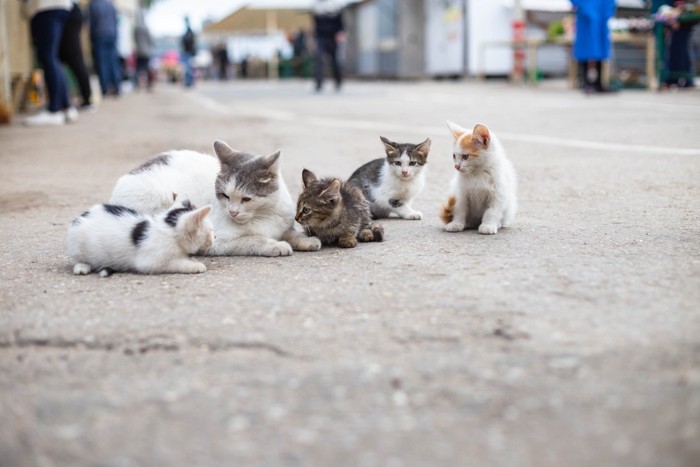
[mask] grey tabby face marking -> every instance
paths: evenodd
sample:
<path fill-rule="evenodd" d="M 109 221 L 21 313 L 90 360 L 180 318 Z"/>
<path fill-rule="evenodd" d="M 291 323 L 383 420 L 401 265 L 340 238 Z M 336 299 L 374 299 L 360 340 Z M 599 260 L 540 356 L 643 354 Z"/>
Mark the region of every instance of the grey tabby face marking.
<path fill-rule="evenodd" d="M 120 217 L 120 216 L 131 215 L 135 216 L 139 214 L 134 210 L 130 208 L 118 205 L 104 204 L 103 207 L 107 213 Z"/>
<path fill-rule="evenodd" d="M 177 224 L 179 217 L 184 214 L 193 210 L 194 208 L 188 199 L 182 202 L 182 207 L 180 207 L 170 210 L 165 217 L 164 222 L 171 227 L 175 228 Z"/>
<path fill-rule="evenodd" d="M 147 171 L 156 166 L 163 165 L 168 165 L 170 161 L 170 155 L 166 153 L 162 153 L 151 159 L 145 162 L 145 163 L 129 172 L 131 174 L 137 174 L 142 172 Z"/>
<path fill-rule="evenodd" d="M 217 197 L 227 197 L 226 186 L 233 178 L 239 191 L 253 194 L 258 197 L 265 197 L 279 191 L 278 174 L 278 162 L 280 155 L 280 151 L 266 157 L 254 155 L 233 149 L 221 141 L 216 141 L 214 145 L 215 152 L 221 163 L 221 171 L 217 178 L 216 185 Z"/>
<path fill-rule="evenodd" d="M 384 137 L 380 136 L 381 141 L 384 143 L 388 164 L 392 165 L 397 163 L 402 154 L 407 154 L 409 158 L 409 164 L 413 166 L 417 165 L 421 166 L 426 164 L 430 148 L 431 142 L 429 138 L 419 144 L 403 143 L 398 143 L 391 141 Z"/>
<path fill-rule="evenodd" d="M 141 242 L 147 237 L 149 226 L 150 226 L 148 220 L 143 220 L 134 226 L 131 232 L 131 239 L 134 246 L 138 247 Z"/>

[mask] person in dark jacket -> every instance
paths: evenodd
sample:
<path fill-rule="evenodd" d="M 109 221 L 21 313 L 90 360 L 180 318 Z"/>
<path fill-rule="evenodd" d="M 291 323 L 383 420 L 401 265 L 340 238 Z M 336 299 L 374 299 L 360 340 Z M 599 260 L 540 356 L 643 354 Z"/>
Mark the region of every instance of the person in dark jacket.
<path fill-rule="evenodd" d="M 112 94 L 116 96 L 120 95 L 121 86 L 121 67 L 117 50 L 117 12 L 111 0 L 91 0 L 88 10 L 91 43 L 94 63 L 99 77 L 100 85 L 103 95 Z"/>
<path fill-rule="evenodd" d="M 609 59 L 611 50 L 610 32 L 608 26 L 608 20 L 614 16 L 616 8 L 616 0 L 570 0 L 576 11 L 576 30 L 573 49 L 574 56 L 579 63 L 579 74 L 584 92 L 605 92 L 609 90 L 602 85 L 602 62 Z"/>
<path fill-rule="evenodd" d="M 78 4 L 74 3 L 72 9 L 64 27 L 59 49 L 59 59 L 69 67 L 75 78 L 79 88 L 82 100 L 80 104 L 80 110 L 95 110 L 92 101 L 89 73 L 85 63 L 81 40 L 81 32 L 84 20 L 84 17 Z"/>
<path fill-rule="evenodd" d="M 344 28 L 342 16 L 342 6 L 338 0 L 316 0 L 313 7 L 314 30 L 316 46 L 315 57 L 315 87 L 317 92 L 321 91 L 323 86 L 325 58 L 326 56 L 330 61 L 332 71 L 335 82 L 336 90 L 341 89 L 343 77 L 341 64 L 338 57 L 338 47 L 340 43 L 344 42 L 345 38 Z"/>
<path fill-rule="evenodd" d="M 185 70 L 184 83 L 185 87 L 190 87 L 194 85 L 194 76 L 193 63 L 196 52 L 196 37 L 191 27 L 190 22 L 188 17 L 185 17 L 185 23 L 186 29 L 181 41 L 182 51 L 181 62 L 182 60 Z"/>

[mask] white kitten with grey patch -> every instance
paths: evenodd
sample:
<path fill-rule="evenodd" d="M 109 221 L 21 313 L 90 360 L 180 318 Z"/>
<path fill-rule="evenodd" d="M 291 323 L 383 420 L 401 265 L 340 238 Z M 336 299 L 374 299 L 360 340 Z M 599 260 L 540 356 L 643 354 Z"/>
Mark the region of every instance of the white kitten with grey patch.
<path fill-rule="evenodd" d="M 115 271 L 131 271 L 145 274 L 168 273 L 200 273 L 206 271 L 205 265 L 188 257 L 193 254 L 209 248 L 214 242 L 212 225 L 208 217 L 211 205 L 195 210 L 188 200 L 176 203 L 168 210 L 156 215 L 143 214 L 123 206 L 108 204 L 94 206 L 73 221 L 68 230 L 68 253 L 74 263 L 74 274 L 83 275 L 95 270 L 103 278 Z"/>
<path fill-rule="evenodd" d="M 365 164 L 356 170 L 347 181 L 361 188 L 365 197 L 370 203 L 371 214 L 375 218 L 388 218 L 393 212 L 403 219 L 420 220 L 423 214 L 411 207 L 412 200 L 423 190 L 425 183 L 425 166 L 432 142 L 429 138 L 419 144 L 401 143 L 395 143 L 383 137 L 379 137 L 385 146 L 386 158 L 376 159 Z"/>
<path fill-rule="evenodd" d="M 217 157 L 188 150 L 171 151 L 160 155 L 120 178 L 113 192 L 110 202 L 127 206 L 137 210 L 149 212 L 156 211 L 171 202 L 173 193 L 189 198 L 193 203 L 212 204 L 212 220 L 216 237 L 214 244 L 204 253 L 211 255 L 239 255 L 284 256 L 291 255 L 293 249 L 300 251 L 315 251 L 321 249 L 321 243 L 316 237 L 308 237 L 294 228 L 295 205 L 280 173 L 280 152 L 266 157 L 257 156 L 232 149 L 224 142 L 216 141 L 213 146 Z"/>
<path fill-rule="evenodd" d="M 468 228 L 478 228 L 479 233 L 489 235 L 496 234 L 499 228 L 508 226 L 513 221 L 517 208 L 517 182 L 514 167 L 507 158 L 504 149 L 494 134 L 490 132 L 486 126 L 477 124 L 471 132 L 454 123 L 447 121 L 448 127 L 452 131 L 454 140 L 453 149 L 453 163 L 457 171 L 452 180 L 449 200 L 442 210 L 440 217 L 446 225 L 445 230 L 451 232 L 458 232 Z"/>

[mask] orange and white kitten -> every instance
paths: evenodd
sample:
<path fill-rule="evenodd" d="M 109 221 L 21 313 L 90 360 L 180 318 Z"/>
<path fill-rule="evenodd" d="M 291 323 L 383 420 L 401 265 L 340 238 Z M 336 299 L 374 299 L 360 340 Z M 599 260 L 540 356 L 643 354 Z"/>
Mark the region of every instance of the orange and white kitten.
<path fill-rule="evenodd" d="M 440 216 L 446 225 L 445 230 L 449 232 L 459 232 L 465 229 L 478 227 L 479 233 L 489 235 L 496 234 L 499 228 L 506 227 L 513 221 L 517 208 L 516 187 L 517 183 L 514 167 L 508 159 L 502 146 L 495 136 L 486 126 L 478 124 L 470 131 L 448 121 L 448 126 L 454 136 L 453 153 L 453 160 L 456 171 L 451 184 L 450 195 L 447 203 L 442 209 Z"/>

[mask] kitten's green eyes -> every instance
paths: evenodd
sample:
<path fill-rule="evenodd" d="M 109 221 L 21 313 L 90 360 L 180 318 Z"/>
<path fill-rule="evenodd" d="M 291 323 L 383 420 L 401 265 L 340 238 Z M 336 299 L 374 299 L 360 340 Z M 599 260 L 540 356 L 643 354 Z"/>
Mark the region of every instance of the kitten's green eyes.
<path fill-rule="evenodd" d="M 469 158 L 469 154 L 463 154 L 462 157 L 463 160 L 468 160 Z"/>
<path fill-rule="evenodd" d="M 461 155 L 457 154 L 453 154 L 453 158 L 456 159 L 468 160 L 470 155 L 468 154 L 463 154 Z"/>
<path fill-rule="evenodd" d="M 302 214 L 307 214 L 311 211 L 308 207 L 304 207 L 302 210 Z"/>
<path fill-rule="evenodd" d="M 410 166 L 414 166 L 418 163 L 414 161 L 410 161 L 409 164 Z"/>
<path fill-rule="evenodd" d="M 401 164 L 401 162 L 399 161 L 395 161 L 394 160 L 393 165 L 398 166 L 402 165 Z"/>
<path fill-rule="evenodd" d="M 245 203 L 251 201 L 252 198 L 248 197 L 244 197 L 240 200 Z"/>

